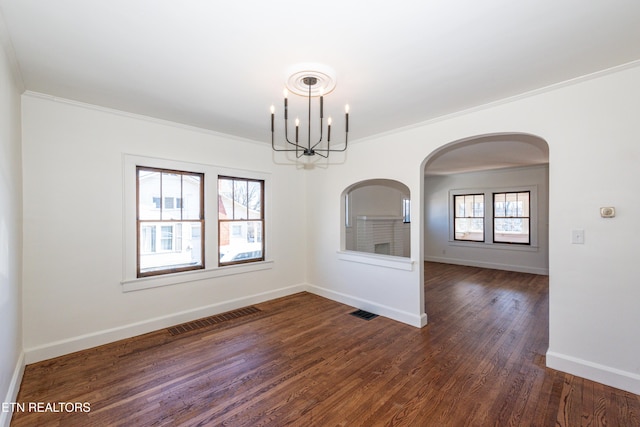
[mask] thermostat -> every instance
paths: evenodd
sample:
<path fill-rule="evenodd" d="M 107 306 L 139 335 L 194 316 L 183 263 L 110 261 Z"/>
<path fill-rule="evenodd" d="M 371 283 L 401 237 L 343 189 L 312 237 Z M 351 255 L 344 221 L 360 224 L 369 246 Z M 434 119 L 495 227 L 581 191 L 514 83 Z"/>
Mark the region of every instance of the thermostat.
<path fill-rule="evenodd" d="M 615 208 L 613 207 L 601 207 L 600 210 L 600 214 L 602 218 L 611 218 L 615 217 Z"/>

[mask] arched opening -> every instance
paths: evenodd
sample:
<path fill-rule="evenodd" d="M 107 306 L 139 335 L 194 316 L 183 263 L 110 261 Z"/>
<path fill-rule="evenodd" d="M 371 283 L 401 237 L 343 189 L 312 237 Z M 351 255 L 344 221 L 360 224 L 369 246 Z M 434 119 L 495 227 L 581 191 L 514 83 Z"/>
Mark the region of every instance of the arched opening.
<path fill-rule="evenodd" d="M 424 261 L 548 275 L 548 204 L 549 182 L 548 178 L 549 148 L 545 140 L 537 136 L 523 133 L 502 133 L 475 136 L 452 142 L 433 152 L 423 163 L 423 218 L 421 235 Z M 430 274 L 426 267 L 422 278 Z"/>
<path fill-rule="evenodd" d="M 395 180 L 383 179 L 372 179 L 359 182 L 350 186 L 343 191 L 341 203 L 342 233 L 341 250 L 405 257 L 410 257 L 410 189 L 404 184 Z"/>

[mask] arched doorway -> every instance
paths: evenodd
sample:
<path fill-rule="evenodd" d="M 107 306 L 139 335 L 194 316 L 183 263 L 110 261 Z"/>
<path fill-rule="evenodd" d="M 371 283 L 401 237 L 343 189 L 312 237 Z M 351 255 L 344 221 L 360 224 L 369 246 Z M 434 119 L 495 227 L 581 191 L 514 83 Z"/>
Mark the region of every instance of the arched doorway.
<path fill-rule="evenodd" d="M 474 136 L 451 142 L 430 154 L 423 162 L 423 221 L 421 225 L 422 248 L 425 261 L 509 270 L 539 274 L 548 274 L 548 179 L 549 147 L 545 140 L 537 136 L 524 133 L 498 133 Z M 500 211 L 510 199 L 516 200 L 515 204 L 524 208 L 520 211 Z"/>

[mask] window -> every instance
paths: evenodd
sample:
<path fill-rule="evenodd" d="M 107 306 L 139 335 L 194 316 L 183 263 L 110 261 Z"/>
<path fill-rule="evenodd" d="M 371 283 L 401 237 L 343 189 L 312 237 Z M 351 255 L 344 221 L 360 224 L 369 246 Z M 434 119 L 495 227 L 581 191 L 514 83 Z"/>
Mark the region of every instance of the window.
<path fill-rule="evenodd" d="M 403 198 L 402 203 L 402 209 L 403 223 L 409 223 L 411 222 L 410 217 L 410 206 L 411 206 L 409 198 Z"/>
<path fill-rule="evenodd" d="M 530 244 L 530 191 L 516 192 L 494 193 L 493 198 L 494 234 L 493 240 L 495 243 Z"/>
<path fill-rule="evenodd" d="M 350 229 L 351 225 L 351 200 L 350 193 L 345 193 L 344 198 L 344 207 L 345 223 L 345 227 Z"/>
<path fill-rule="evenodd" d="M 269 242 L 263 240 L 263 236 L 269 233 L 269 209 L 262 212 L 262 227 L 245 227 L 240 220 L 233 223 L 239 226 L 238 232 L 250 243 L 260 242 L 261 246 L 256 250 L 247 251 L 234 255 L 237 259 L 246 258 L 248 262 L 220 269 L 218 213 L 219 205 L 218 178 L 240 176 L 246 181 L 261 183 L 262 199 L 260 203 L 261 210 L 270 207 L 270 174 L 250 171 L 243 171 L 207 164 L 125 154 L 122 156 L 123 176 L 123 245 L 122 292 L 128 292 L 218 278 L 273 268 L 273 261 L 264 259 L 269 252 Z M 254 221 L 252 209 L 249 220 Z M 174 208 L 167 208 L 165 204 L 172 204 Z"/>
<path fill-rule="evenodd" d="M 473 241 L 484 242 L 484 194 L 463 194 L 454 196 L 454 240 Z"/>
<path fill-rule="evenodd" d="M 219 231 L 218 235 L 219 243 L 219 266 L 259 261 L 264 260 L 264 180 L 219 176 L 218 181 L 218 213 Z"/>
<path fill-rule="evenodd" d="M 136 170 L 137 218 L 137 277 L 143 277 L 204 268 L 204 244 L 203 240 L 204 218 L 204 174 L 137 166 Z"/>

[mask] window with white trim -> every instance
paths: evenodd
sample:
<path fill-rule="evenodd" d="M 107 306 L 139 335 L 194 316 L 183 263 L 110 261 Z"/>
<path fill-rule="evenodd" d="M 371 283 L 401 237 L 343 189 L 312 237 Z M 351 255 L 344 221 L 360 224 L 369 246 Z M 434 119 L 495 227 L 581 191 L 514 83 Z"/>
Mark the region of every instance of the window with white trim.
<path fill-rule="evenodd" d="M 530 245 L 530 191 L 524 191 L 522 192 L 511 192 L 493 193 L 493 241 L 496 243 L 504 243 Z"/>
<path fill-rule="evenodd" d="M 481 242 L 485 241 L 484 232 L 485 209 L 484 204 L 484 194 L 462 194 L 453 196 L 454 212 L 454 219 L 453 223 L 454 233 L 454 240 Z"/>
<path fill-rule="evenodd" d="M 136 197 L 137 253 L 137 277 L 142 277 L 165 274 L 204 268 L 204 232 L 204 174 L 192 172 L 137 166 L 136 171 Z"/>
<path fill-rule="evenodd" d="M 269 205 L 270 189 L 268 173 L 234 169 L 214 165 L 128 154 L 123 154 L 123 249 L 122 292 L 128 292 L 218 278 L 273 268 L 273 261 L 265 259 L 260 262 L 234 263 L 234 265 L 219 265 L 218 205 L 218 176 L 241 176 L 250 180 L 258 180 L 263 182 L 263 209 Z M 165 220 L 146 219 L 139 228 L 138 213 L 138 167 L 191 174 L 199 174 L 202 178 L 203 199 L 202 197 L 203 226 L 191 230 L 191 242 L 183 216 L 182 226 L 168 228 L 163 231 L 160 227 L 173 224 Z M 155 274 L 138 275 L 138 261 L 141 254 L 155 253 L 157 256 L 173 254 L 177 251 L 184 252 L 190 244 L 195 253 L 202 253 L 202 267 L 200 268 Z M 189 211 L 192 206 L 187 196 L 176 191 L 155 192 L 145 203 L 149 209 L 163 210 L 165 215 L 174 214 L 180 210 Z M 263 254 L 268 253 L 269 243 L 262 238 L 269 230 L 269 210 L 265 209 L 262 230 L 247 231 L 248 239 L 263 240 Z M 176 218 L 169 218 L 179 223 Z M 162 190 L 170 190 L 165 186 Z M 172 199 L 167 203 L 167 198 Z"/>
<path fill-rule="evenodd" d="M 524 185 L 509 187 L 490 187 L 453 189 L 449 190 L 449 240 L 452 244 L 477 248 L 498 248 L 519 251 L 536 251 L 538 247 L 538 196 L 538 189 L 536 185 Z M 478 240 L 466 239 L 464 234 L 470 230 L 470 235 L 476 230 Z M 484 235 L 484 240 L 479 240 L 479 235 L 481 227 Z M 481 220 L 474 223 L 475 218 Z M 475 198 L 468 196 L 480 196 Z M 466 225 L 463 220 L 467 221 Z"/>
<path fill-rule="evenodd" d="M 262 180 L 224 176 L 218 176 L 218 214 L 219 262 L 220 266 L 259 261 L 264 260 L 264 181 Z"/>

